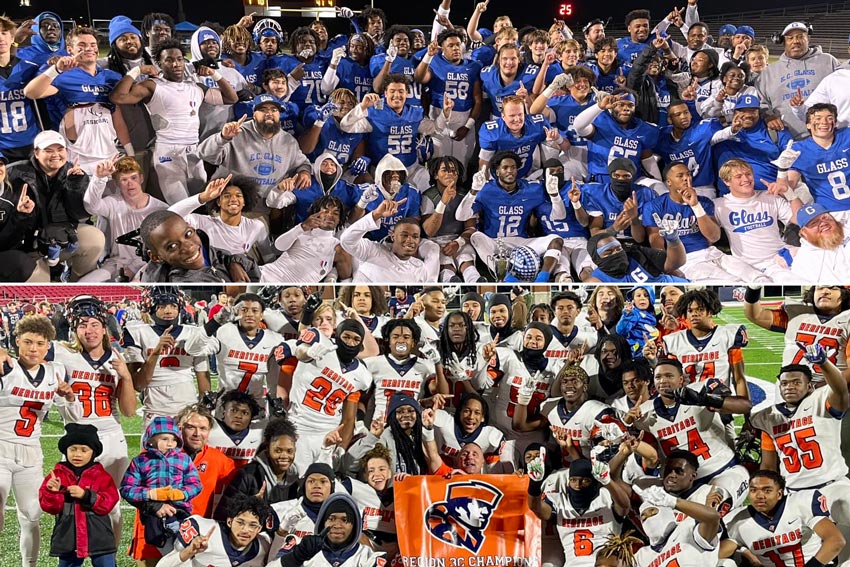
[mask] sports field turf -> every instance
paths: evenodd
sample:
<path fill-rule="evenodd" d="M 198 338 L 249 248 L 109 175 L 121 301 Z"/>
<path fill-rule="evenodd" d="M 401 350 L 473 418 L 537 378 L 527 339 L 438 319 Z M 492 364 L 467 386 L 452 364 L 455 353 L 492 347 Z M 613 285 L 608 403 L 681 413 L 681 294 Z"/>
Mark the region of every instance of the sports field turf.
<path fill-rule="evenodd" d="M 772 383 L 781 362 L 783 336 L 778 333 L 773 333 L 748 324 L 749 345 L 744 351 L 747 376 Z M 0 555 L 3 567 L 13 567 L 20 564 L 19 545 L 19 529 L 14 507 L 14 498 L 11 496 L 5 511 L 5 527 L 0 535 Z M 44 426 L 44 435 L 42 444 L 44 451 L 45 475 L 61 457 L 56 445 L 59 438 L 65 430 L 56 412 L 52 412 Z M 135 511 L 125 503 L 125 520 L 122 532 L 122 542 L 118 556 L 118 567 L 130 567 L 136 565 L 126 554 L 132 532 L 132 515 Z M 38 566 L 56 566 L 59 561 L 48 556 L 49 548 L 49 538 L 54 521 L 54 517 L 44 514 L 41 521 L 42 542 Z M 141 417 L 123 418 L 122 424 L 127 436 L 129 454 L 133 456 L 139 452 Z M 747 324 L 742 307 L 726 307 L 717 319 L 717 323 Z"/>

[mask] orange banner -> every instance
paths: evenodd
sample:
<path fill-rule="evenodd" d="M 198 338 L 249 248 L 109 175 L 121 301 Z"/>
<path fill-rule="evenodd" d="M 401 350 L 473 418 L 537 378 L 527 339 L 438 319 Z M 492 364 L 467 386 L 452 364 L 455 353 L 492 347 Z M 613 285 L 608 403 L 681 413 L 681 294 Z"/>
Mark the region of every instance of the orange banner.
<path fill-rule="evenodd" d="M 457 475 L 451 478 L 436 476 L 412 476 L 394 484 L 396 520 L 402 567 L 539 567 L 541 560 L 541 522 L 527 506 L 528 477 L 510 475 Z"/>

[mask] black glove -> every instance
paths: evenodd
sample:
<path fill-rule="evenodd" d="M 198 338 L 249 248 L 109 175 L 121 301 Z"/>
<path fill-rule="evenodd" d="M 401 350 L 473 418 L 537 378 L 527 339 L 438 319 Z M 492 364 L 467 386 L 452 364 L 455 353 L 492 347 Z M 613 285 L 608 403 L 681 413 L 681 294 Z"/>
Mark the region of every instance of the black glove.
<path fill-rule="evenodd" d="M 313 318 L 316 311 L 322 303 L 322 297 L 319 291 L 308 296 L 302 311 L 301 324 L 310 327 L 313 323 Z"/>
<path fill-rule="evenodd" d="M 783 236 L 783 241 L 787 244 L 793 246 L 799 247 L 801 241 L 800 232 L 800 228 L 797 224 L 790 223 L 786 225 L 785 230 Z"/>
<path fill-rule="evenodd" d="M 705 386 L 701 391 L 696 391 L 686 386 L 680 388 L 673 391 L 673 397 L 682 405 L 701 406 L 716 409 L 721 409 L 723 405 L 723 398 L 719 395 L 707 392 Z"/>
<path fill-rule="evenodd" d="M 324 535 L 314 535 L 303 536 L 300 542 L 293 548 L 291 552 L 281 557 L 280 562 L 282 567 L 300 567 L 304 562 L 308 561 L 321 552 L 324 542 Z"/>
<path fill-rule="evenodd" d="M 268 402 L 269 408 L 269 416 L 275 418 L 284 417 L 284 418 L 288 415 L 284 406 L 284 402 L 282 398 L 274 396 L 270 393 L 266 393 L 266 398 Z"/>
<path fill-rule="evenodd" d="M 213 412 L 216 407 L 217 401 L 220 395 L 220 392 L 214 392 L 210 390 L 210 391 L 205 392 L 200 401 L 200 404 L 205 407 L 210 411 Z"/>
<path fill-rule="evenodd" d="M 806 562 L 804 567 L 826 567 L 826 564 L 823 563 L 818 560 L 814 557 L 813 557 L 808 561 Z"/>
<path fill-rule="evenodd" d="M 236 92 L 239 102 L 249 102 L 253 101 L 254 97 L 253 93 L 247 89 L 242 89 Z"/>

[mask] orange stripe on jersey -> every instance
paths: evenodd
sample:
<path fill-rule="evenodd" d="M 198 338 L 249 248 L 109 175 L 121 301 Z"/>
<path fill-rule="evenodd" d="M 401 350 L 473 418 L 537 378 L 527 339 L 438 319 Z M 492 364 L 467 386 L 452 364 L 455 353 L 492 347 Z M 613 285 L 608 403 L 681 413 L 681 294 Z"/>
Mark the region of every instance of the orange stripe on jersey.
<path fill-rule="evenodd" d="M 773 441 L 771 437 L 767 433 L 763 431 L 761 437 L 761 446 L 762 450 L 776 451 L 775 446 Z"/>
<path fill-rule="evenodd" d="M 359 402 L 361 396 L 361 392 L 360 390 L 356 390 L 350 394 L 346 397 L 346 401 L 355 403 Z"/>
<path fill-rule="evenodd" d="M 773 321 L 771 326 L 776 329 L 786 330 L 788 322 L 788 316 L 784 309 L 778 309 L 776 310 L 771 310 L 770 312 L 772 316 Z"/>
<path fill-rule="evenodd" d="M 742 363 L 744 360 L 741 346 L 728 350 L 728 358 L 730 366 L 734 365 L 738 363 Z"/>

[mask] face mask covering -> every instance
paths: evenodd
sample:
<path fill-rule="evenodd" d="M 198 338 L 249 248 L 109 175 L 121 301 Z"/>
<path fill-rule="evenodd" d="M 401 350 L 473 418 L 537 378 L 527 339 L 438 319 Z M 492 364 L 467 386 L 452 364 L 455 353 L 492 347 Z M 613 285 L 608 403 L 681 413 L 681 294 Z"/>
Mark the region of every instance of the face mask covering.
<path fill-rule="evenodd" d="M 651 546 L 655 546 L 665 541 L 675 528 L 676 525 L 674 511 L 666 507 L 657 507 L 658 512 L 653 516 L 643 521 L 642 523 L 644 530 L 650 541 Z"/>
<path fill-rule="evenodd" d="M 336 174 L 328 174 L 320 172 L 321 182 L 322 180 L 322 185 L 325 191 L 330 190 L 333 186 L 336 178 Z"/>
<path fill-rule="evenodd" d="M 546 349 L 530 349 L 525 346 L 521 352 L 522 359 L 528 370 L 531 371 L 543 370 L 546 368 L 548 361 L 544 354 Z"/>
<path fill-rule="evenodd" d="M 362 350 L 362 342 L 358 345 L 353 347 L 348 345 L 340 339 L 337 342 L 337 351 L 338 359 L 344 364 L 348 364 L 353 361 Z"/>
<path fill-rule="evenodd" d="M 568 486 L 568 496 L 571 504 L 576 511 L 582 514 L 588 510 L 593 500 L 598 496 L 599 488 L 597 484 L 595 484 L 589 488 L 577 490 Z"/>
<path fill-rule="evenodd" d="M 610 182 L 611 188 L 617 199 L 623 202 L 632 195 L 632 184 L 631 180 L 617 180 L 612 178 Z"/>

